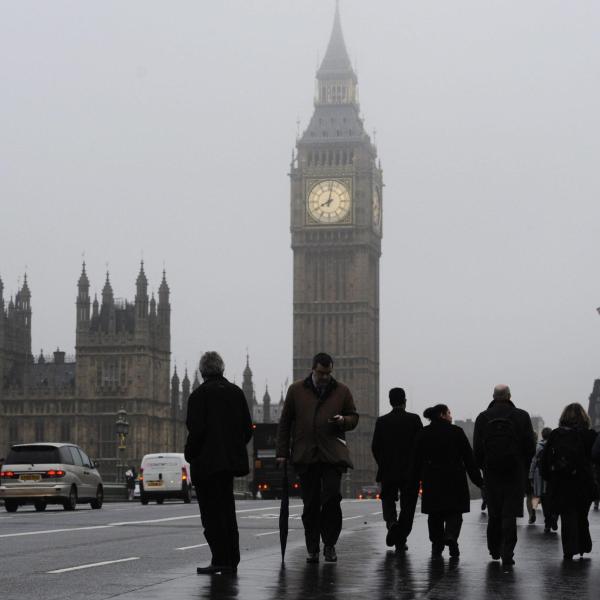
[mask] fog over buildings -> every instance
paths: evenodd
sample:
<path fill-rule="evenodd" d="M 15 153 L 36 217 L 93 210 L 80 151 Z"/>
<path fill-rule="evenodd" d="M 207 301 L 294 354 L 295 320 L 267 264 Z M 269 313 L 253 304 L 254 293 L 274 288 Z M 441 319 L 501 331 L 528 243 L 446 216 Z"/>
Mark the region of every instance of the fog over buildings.
<path fill-rule="evenodd" d="M 228 375 L 240 384 L 248 347 L 258 397 L 262 397 L 267 380 L 274 399 L 292 372 L 292 254 L 290 248 L 290 165 L 292 150 L 312 114 L 315 72 L 330 35 L 334 0 L 228 0 L 221 2 L 106 1 L 79 3 L 56 0 L 50 3 L 4 3 L 0 31 L 0 203 L 0 272 L 7 300 L 27 271 L 33 312 L 33 355 L 59 347 L 71 354 L 75 341 L 75 302 L 83 252 L 92 292 L 103 290 L 107 263 L 115 296 L 133 298 L 139 262 L 144 257 L 150 290 L 158 290 L 165 265 L 171 292 L 173 362 L 194 369 L 202 350 L 217 349 L 224 355 Z M 600 5 L 590 2 L 461 0 L 427 3 L 414 0 L 341 0 L 345 41 L 357 69 L 365 127 L 377 144 L 384 180 L 381 280 L 381 406 L 386 411 L 386 390 L 395 384 L 404 386 L 415 411 L 443 400 L 458 418 L 473 416 L 488 403 L 494 383 L 509 383 L 516 403 L 553 423 L 566 402 L 587 402 L 594 379 L 600 377 L 600 246 L 600 173 L 598 166 L 600 131 L 600 46 L 597 33 Z"/>

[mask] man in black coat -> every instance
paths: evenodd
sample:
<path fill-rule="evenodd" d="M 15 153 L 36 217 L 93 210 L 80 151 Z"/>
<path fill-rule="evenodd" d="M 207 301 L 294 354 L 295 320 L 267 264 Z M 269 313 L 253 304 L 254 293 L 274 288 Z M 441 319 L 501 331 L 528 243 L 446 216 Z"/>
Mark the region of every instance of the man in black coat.
<path fill-rule="evenodd" d="M 406 411 L 406 396 L 403 388 L 392 388 L 389 393 L 389 398 L 392 408 L 391 412 L 377 419 L 372 442 L 372 452 L 378 466 L 376 481 L 381 482 L 381 494 L 383 517 L 389 530 L 385 540 L 388 546 L 396 546 L 396 550 L 401 552 L 406 549 L 406 540 L 412 529 L 418 493 L 418 485 L 411 480 L 411 457 L 416 436 L 423 426 L 419 416 Z M 396 503 L 399 495 L 400 501 L 400 514 L 397 518 Z"/>
<path fill-rule="evenodd" d="M 240 560 L 239 541 L 233 487 L 233 477 L 247 475 L 249 471 L 247 445 L 252 436 L 252 423 L 246 399 L 241 389 L 223 377 L 224 363 L 217 352 L 206 352 L 200 360 L 200 372 L 204 381 L 189 397 L 186 424 L 189 432 L 185 450 L 185 457 L 190 463 L 192 481 L 196 490 L 204 533 L 212 554 L 211 565 L 197 568 L 197 574 L 234 573 Z"/>
<path fill-rule="evenodd" d="M 480 413 L 475 422 L 474 435 L 474 453 L 477 464 L 484 471 L 484 482 L 488 507 L 487 543 L 489 552 L 494 560 L 501 559 L 504 566 L 514 565 L 514 550 L 517 540 L 516 517 L 523 517 L 523 500 L 526 490 L 529 465 L 535 453 L 535 437 L 530 417 L 526 411 L 516 408 L 512 401 L 509 387 L 505 385 L 498 385 L 494 388 L 493 400 L 486 411 Z"/>

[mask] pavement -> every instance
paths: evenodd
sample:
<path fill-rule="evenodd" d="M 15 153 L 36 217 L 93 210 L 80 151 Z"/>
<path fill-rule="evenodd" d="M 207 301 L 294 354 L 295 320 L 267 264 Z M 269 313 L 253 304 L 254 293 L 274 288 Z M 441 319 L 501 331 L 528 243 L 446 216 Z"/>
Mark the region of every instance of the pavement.
<path fill-rule="evenodd" d="M 202 534 L 196 506 L 173 503 L 143 507 L 138 504 L 111 504 L 98 511 L 79 509 L 72 514 L 58 510 L 42 513 L 21 509 L 16 515 L 0 514 L 0 599 L 7 600 L 35 599 L 40 600 L 100 599 L 139 600 L 167 599 L 174 600 L 212 598 L 220 600 L 310 599 L 399 599 L 419 598 L 438 599 L 575 599 L 598 598 L 600 587 L 600 512 L 590 512 L 592 536 L 596 546 L 588 558 L 564 564 L 559 534 L 544 534 L 541 519 L 531 527 L 521 518 L 515 568 L 506 573 L 498 562 L 490 560 L 485 543 L 487 516 L 479 511 L 479 503 L 472 503 L 472 512 L 466 515 L 460 540 L 461 558 L 431 559 L 425 515 L 417 514 L 407 553 L 398 557 L 384 545 L 385 532 L 379 501 L 344 501 L 344 528 L 337 547 L 339 562 L 306 565 L 299 501 L 292 498 L 289 541 L 285 564 L 282 568 L 277 528 L 278 508 L 274 501 L 242 501 L 237 503 L 242 558 L 237 575 L 197 576 L 195 566 L 208 564 L 210 555 Z"/>

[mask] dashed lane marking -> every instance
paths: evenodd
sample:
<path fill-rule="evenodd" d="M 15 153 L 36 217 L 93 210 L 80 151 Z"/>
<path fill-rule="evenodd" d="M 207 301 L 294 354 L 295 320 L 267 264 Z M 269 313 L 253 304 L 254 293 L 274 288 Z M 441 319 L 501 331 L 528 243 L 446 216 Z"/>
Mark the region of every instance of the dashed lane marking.
<path fill-rule="evenodd" d="M 382 511 L 379 511 L 370 513 L 372 515 L 378 515 L 382 514 Z"/>
<path fill-rule="evenodd" d="M 187 519 L 199 519 L 201 515 L 191 515 L 134 521 L 115 522 L 102 525 L 77 527 L 35 531 L 12 533 L 4 534 L 0 534 L 0 538 L 22 537 L 58 533 L 83 531 L 101 529 L 105 529 L 124 526 L 146 524 L 169 522 Z M 279 507 L 269 506 L 269 507 L 246 509 L 237 510 L 236 513 L 243 513 L 263 511 L 272 511 Z M 302 505 L 293 505 L 288 508 L 298 508 Z"/>
<path fill-rule="evenodd" d="M 351 516 L 343 518 L 342 520 L 348 520 L 364 518 L 364 515 L 357 515 L 355 516 Z"/>
<path fill-rule="evenodd" d="M 208 546 L 208 544 L 206 543 L 201 543 L 203 544 L 199 544 L 188 546 L 183 547 L 175 548 L 175 550 L 182 551 Z"/>
<path fill-rule="evenodd" d="M 53 570 L 46 572 L 49 574 L 59 574 L 67 572 L 85 569 L 103 566 L 113 564 L 139 560 L 141 557 L 130 557 L 122 559 L 92 563 L 65 568 Z"/>

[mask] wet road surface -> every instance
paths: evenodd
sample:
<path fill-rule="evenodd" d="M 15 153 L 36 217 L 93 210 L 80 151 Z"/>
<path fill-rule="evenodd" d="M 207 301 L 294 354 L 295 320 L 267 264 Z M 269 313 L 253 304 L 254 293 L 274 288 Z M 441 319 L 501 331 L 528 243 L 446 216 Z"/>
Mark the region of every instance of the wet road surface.
<path fill-rule="evenodd" d="M 374 599 L 385 598 L 473 599 L 600 598 L 600 512 L 589 513 L 595 549 L 586 559 L 564 563 L 558 534 L 544 534 L 541 523 L 529 527 L 524 519 L 519 520 L 516 567 L 506 573 L 498 562 L 490 560 L 485 543 L 486 515 L 479 512 L 477 503 L 472 503 L 472 512 L 466 516 L 460 540 L 461 558 L 431 560 L 425 517 L 417 513 L 406 556 L 398 557 L 384 545 L 385 531 L 378 501 L 344 501 L 344 529 L 338 545 L 338 564 L 306 565 L 299 501 L 292 499 L 289 541 L 285 568 L 281 568 L 277 523 L 277 502 L 245 501 L 237 504 L 242 556 L 237 576 L 196 576 L 195 566 L 208 564 L 210 556 L 202 534 L 196 506 L 173 503 L 147 506 L 122 504 L 106 505 L 102 512 L 80 509 L 73 513 L 20 511 L 15 515 L 0 513 L 0 596 L 1 600 L 108 599 L 132 600 L 213 598 L 221 600 L 289 599 Z"/>

